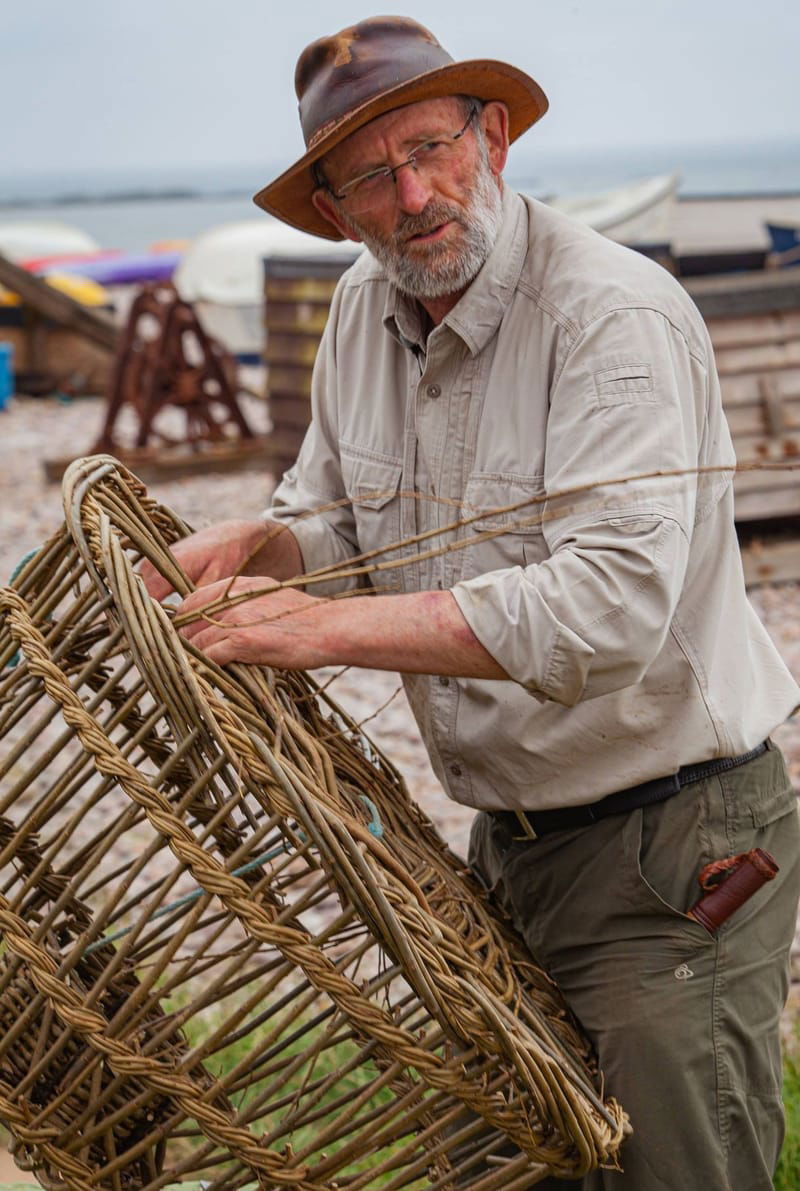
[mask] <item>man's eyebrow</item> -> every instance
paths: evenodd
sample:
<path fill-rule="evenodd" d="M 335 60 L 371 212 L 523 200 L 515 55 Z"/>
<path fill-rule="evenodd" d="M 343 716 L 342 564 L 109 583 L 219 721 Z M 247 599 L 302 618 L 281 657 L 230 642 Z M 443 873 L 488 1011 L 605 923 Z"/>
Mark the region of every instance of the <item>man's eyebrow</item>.
<path fill-rule="evenodd" d="M 433 140 L 439 139 L 448 135 L 441 127 L 433 131 L 424 131 L 405 138 L 399 142 L 400 149 L 412 148 Z M 364 164 L 354 167 L 353 173 L 359 176 L 364 173 L 383 168 L 389 165 L 387 159 L 373 159 L 371 163 L 368 159 Z"/>
<path fill-rule="evenodd" d="M 442 126 L 434 130 L 423 132 L 411 137 L 406 138 L 400 143 L 403 147 L 423 144 L 428 141 L 440 139 L 447 136 L 450 132 L 444 130 Z"/>

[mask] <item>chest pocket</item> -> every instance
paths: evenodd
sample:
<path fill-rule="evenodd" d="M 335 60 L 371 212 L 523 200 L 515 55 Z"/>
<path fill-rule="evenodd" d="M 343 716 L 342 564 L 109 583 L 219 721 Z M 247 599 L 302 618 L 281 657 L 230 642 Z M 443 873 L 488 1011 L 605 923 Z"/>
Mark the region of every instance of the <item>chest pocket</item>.
<path fill-rule="evenodd" d="M 399 491 L 402 465 L 400 460 L 375 454 L 363 455 L 342 446 L 341 467 L 345 490 L 352 506 L 360 552 L 377 550 L 386 551 L 372 561 L 378 562 L 396 556 L 385 549 L 397 543 L 400 537 L 400 506 Z M 397 575 L 390 571 L 384 580 L 380 580 L 381 585 L 397 585 Z"/>
<path fill-rule="evenodd" d="M 517 566 L 523 567 L 543 560 L 549 553 L 542 531 L 541 519 L 544 501 L 543 477 L 539 476 L 492 473 L 474 473 L 466 485 L 463 518 L 476 518 L 463 529 L 464 536 L 477 538 L 464 552 L 463 579 L 494 570 Z"/>

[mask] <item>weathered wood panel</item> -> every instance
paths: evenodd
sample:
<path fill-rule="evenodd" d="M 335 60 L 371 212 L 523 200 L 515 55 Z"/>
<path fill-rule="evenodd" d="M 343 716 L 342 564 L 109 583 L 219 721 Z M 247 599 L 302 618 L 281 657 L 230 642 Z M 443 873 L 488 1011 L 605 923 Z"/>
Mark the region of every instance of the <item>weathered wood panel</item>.
<path fill-rule="evenodd" d="M 742 557 L 746 586 L 752 587 L 767 583 L 795 582 L 800 580 L 800 538 L 795 540 L 786 540 L 775 542 L 763 541 L 748 543 L 742 547 Z"/>
<path fill-rule="evenodd" d="M 279 258 L 265 259 L 265 309 L 267 381 L 267 396 L 270 417 L 276 437 L 289 446 L 279 461 L 286 468 L 294 462 L 311 415 L 310 399 L 312 371 L 320 340 L 327 320 L 330 303 L 338 279 L 353 260 L 339 257 Z"/>
<path fill-rule="evenodd" d="M 724 405 L 740 463 L 790 462 L 800 456 L 800 270 L 705 278 L 685 283 L 704 315 L 715 352 Z M 800 515 L 800 470 L 773 471 L 743 470 L 735 480 L 736 514 L 739 523 Z"/>
<path fill-rule="evenodd" d="M 778 311 L 800 311 L 800 270 L 788 269 L 739 274 L 728 274 L 710 277 L 690 278 L 684 281 L 685 287 L 706 319 L 773 314 Z"/>
<path fill-rule="evenodd" d="M 146 483 L 169 481 L 189 476 L 242 471 L 270 472 L 276 476 L 280 474 L 276 461 L 287 451 L 287 443 L 270 434 L 227 444 L 209 444 L 199 451 L 164 451 L 151 448 L 141 448 L 115 452 L 115 457 Z M 46 480 L 51 483 L 60 482 L 64 472 L 71 462 L 82 453 L 78 450 L 75 454 L 42 461 Z"/>
<path fill-rule="evenodd" d="M 43 387 L 47 390 L 59 389 L 82 395 L 97 395 L 106 392 L 114 357 L 104 348 L 72 330 L 54 325 L 46 320 L 37 317 L 35 323 L 29 320 L 28 326 L 0 325 L 0 340 L 11 344 L 13 351 L 13 365 L 20 391 L 33 392 Z"/>
<path fill-rule="evenodd" d="M 734 347 L 718 347 L 715 341 L 715 353 L 720 377 L 747 375 L 778 371 L 788 368 L 800 366 L 800 336 L 791 341 L 766 343 L 758 346 Z"/>
<path fill-rule="evenodd" d="M 713 339 L 718 348 L 756 346 L 764 344 L 789 342 L 800 337 L 800 311 L 791 310 L 774 312 L 763 316 L 748 316 L 724 318 L 707 318 L 706 322 Z"/>

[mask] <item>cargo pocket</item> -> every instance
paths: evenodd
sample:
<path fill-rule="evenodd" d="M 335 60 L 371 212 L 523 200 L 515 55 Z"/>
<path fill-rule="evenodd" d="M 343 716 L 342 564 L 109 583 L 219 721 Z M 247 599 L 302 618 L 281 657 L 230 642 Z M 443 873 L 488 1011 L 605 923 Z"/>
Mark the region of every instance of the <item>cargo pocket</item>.
<path fill-rule="evenodd" d="M 400 508 L 399 489 L 402 470 L 402 461 L 373 453 L 368 455 L 358 453 L 342 445 L 341 464 L 344 487 L 353 509 L 360 552 L 381 551 L 374 561 L 395 557 L 389 551 L 400 539 Z M 390 574 L 386 579 L 387 584 L 397 585 L 397 577 Z"/>

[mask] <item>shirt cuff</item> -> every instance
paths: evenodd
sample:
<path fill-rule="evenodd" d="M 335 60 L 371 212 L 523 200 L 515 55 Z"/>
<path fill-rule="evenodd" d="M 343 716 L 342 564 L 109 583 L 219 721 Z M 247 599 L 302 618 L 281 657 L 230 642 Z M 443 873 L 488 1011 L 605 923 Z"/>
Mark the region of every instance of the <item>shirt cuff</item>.
<path fill-rule="evenodd" d="M 302 554 L 304 574 L 308 574 L 320 568 L 332 565 L 346 567 L 352 557 L 352 550 L 331 525 L 327 523 L 323 514 L 317 513 L 302 515 L 280 507 L 266 509 L 262 515 L 265 519 L 283 525 L 292 532 Z M 310 582 L 306 588 L 308 594 L 321 597 L 335 595 L 347 590 L 356 589 L 360 584 L 358 577 L 344 579 L 321 579 Z"/>
<path fill-rule="evenodd" d="M 574 706 L 584 693 L 595 650 L 572 630 L 557 619 L 534 585 L 527 580 L 519 567 L 486 573 L 457 584 L 452 590 L 452 594 L 471 629 L 484 647 L 516 682 L 537 698 L 550 700 L 566 706 Z"/>

